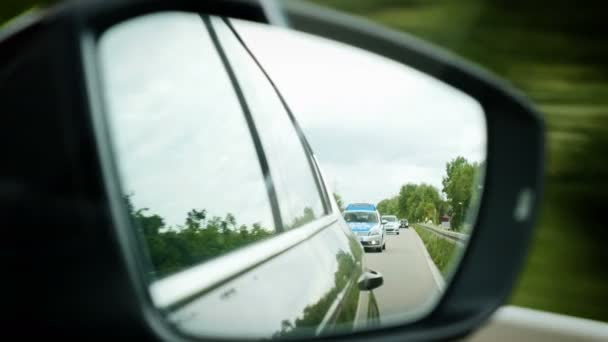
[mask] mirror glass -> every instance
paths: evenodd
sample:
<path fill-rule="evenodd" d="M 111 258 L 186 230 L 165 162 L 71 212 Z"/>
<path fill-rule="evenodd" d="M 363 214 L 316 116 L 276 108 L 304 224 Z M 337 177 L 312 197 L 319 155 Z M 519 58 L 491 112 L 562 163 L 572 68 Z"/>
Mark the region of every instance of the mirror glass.
<path fill-rule="evenodd" d="M 116 24 L 101 35 L 98 42 L 98 68 L 103 92 L 106 126 L 122 195 L 117 221 L 141 242 L 132 249 L 141 256 L 141 268 L 154 301 L 172 326 L 189 336 L 257 339 L 327 335 L 412 322 L 429 313 L 442 296 L 472 233 L 482 192 L 487 138 L 485 115 L 476 99 L 419 71 L 379 55 L 324 38 L 252 22 L 181 12 L 162 12 L 141 16 Z"/>

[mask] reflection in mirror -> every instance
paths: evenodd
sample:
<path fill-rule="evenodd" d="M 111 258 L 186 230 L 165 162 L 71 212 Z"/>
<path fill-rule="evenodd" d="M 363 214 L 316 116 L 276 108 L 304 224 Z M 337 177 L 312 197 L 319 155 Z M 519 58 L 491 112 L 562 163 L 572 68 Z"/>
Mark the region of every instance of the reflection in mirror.
<path fill-rule="evenodd" d="M 386 236 L 386 249 L 381 253 L 366 253 L 367 265 L 385 276 L 385 285 L 375 291 L 383 323 L 413 321 L 430 310 L 440 297 L 456 267 L 472 231 L 481 197 L 486 155 L 486 124 L 483 109 L 475 99 L 414 69 L 371 53 L 336 42 L 244 21 L 232 20 L 233 25 L 277 85 L 296 116 L 322 167 L 333 195 L 346 207 L 350 203 L 375 203 L 381 216 Z M 346 210 L 344 215 L 347 222 L 355 232 L 361 223 L 347 221 L 352 211 Z"/>
<path fill-rule="evenodd" d="M 481 196 L 486 156 L 486 129 L 484 112 L 475 99 L 413 69 L 380 56 L 319 37 L 245 21 L 178 12 L 163 12 L 137 17 L 113 26 L 99 39 L 99 57 L 108 126 L 125 205 L 133 229 L 143 243 L 152 299 L 174 327 L 187 335 L 205 337 L 250 338 L 304 337 L 339 333 L 416 321 L 432 310 L 445 290 L 472 233 Z M 332 213 L 327 201 L 331 196 L 339 208 Z"/>
<path fill-rule="evenodd" d="M 198 15 L 183 13 L 163 13 L 143 17 L 117 25 L 104 35 L 100 47 L 109 123 L 128 209 L 133 220 L 140 228 L 150 256 L 151 266 L 149 272 L 154 277 L 161 277 L 187 268 L 241 246 L 271 236 L 275 231 L 264 179 L 248 127 L 238 100 L 218 54 Z M 209 86 L 201 87 L 202 82 L 209 82 Z"/>

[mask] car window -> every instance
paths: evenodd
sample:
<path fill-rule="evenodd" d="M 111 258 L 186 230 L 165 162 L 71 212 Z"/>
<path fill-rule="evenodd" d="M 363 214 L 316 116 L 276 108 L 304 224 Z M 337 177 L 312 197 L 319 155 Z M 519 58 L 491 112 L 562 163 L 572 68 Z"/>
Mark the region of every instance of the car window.
<path fill-rule="evenodd" d="M 212 22 L 222 45 L 235 71 L 238 80 L 259 132 L 264 150 L 268 160 L 271 176 L 276 190 L 284 228 L 289 229 L 300 226 L 325 214 L 318 187 L 306 152 L 294 126 L 284 106 L 272 85 L 255 61 L 228 26 L 221 18 L 212 18 Z M 246 30 L 248 25 L 252 24 L 232 20 L 237 30 Z"/>
<path fill-rule="evenodd" d="M 376 223 L 378 222 L 378 218 L 376 214 L 372 212 L 347 212 L 344 214 L 344 218 L 346 222 L 365 222 Z"/>
<path fill-rule="evenodd" d="M 265 182 L 247 123 L 230 79 L 201 18 L 197 14 L 164 12 L 135 18 L 114 26 L 100 38 L 100 56 L 109 122 L 116 161 L 128 210 L 148 250 L 154 276 L 164 276 L 270 236 L 276 231 Z"/>

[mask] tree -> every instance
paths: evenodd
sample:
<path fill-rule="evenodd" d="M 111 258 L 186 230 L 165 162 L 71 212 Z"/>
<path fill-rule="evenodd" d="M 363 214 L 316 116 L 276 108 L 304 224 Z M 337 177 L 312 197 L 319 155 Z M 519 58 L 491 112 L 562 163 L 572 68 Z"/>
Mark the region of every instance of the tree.
<path fill-rule="evenodd" d="M 449 201 L 441 199 L 440 200 L 439 204 L 437 208 L 438 212 L 438 217 L 444 216 L 449 214 L 450 208 Z"/>
<path fill-rule="evenodd" d="M 380 214 L 382 215 L 386 215 L 390 209 L 389 208 L 389 199 L 384 199 L 377 203 L 376 207 Z"/>
<path fill-rule="evenodd" d="M 402 186 L 399 193 L 398 198 L 398 203 L 399 213 L 401 217 L 405 217 L 409 220 L 414 221 L 414 217 L 413 216 L 415 209 L 412 199 L 417 188 L 419 186 L 413 183 L 409 183 Z"/>
<path fill-rule="evenodd" d="M 337 204 L 341 213 L 342 212 L 345 210 L 344 205 L 344 203 L 342 197 L 338 194 L 334 192 L 333 195 Z"/>
<path fill-rule="evenodd" d="M 396 196 L 391 198 L 382 200 L 376 205 L 377 209 L 381 215 L 394 215 L 398 216 L 399 215 L 398 211 L 398 196 Z"/>
<path fill-rule="evenodd" d="M 187 212 L 184 224 L 173 227 L 166 225 L 164 220 L 161 216 L 151 213 L 148 208 L 136 209 L 131 200 L 131 194 L 123 197 L 134 228 L 139 232 L 139 236 L 145 247 L 146 258 L 148 265 L 149 274 L 152 279 L 169 275 L 256 241 L 266 238 L 273 235 L 273 230 L 265 229 L 258 223 L 254 223 L 251 229 L 245 225 L 238 225 L 236 217 L 231 213 L 227 213 L 224 217 L 214 216 L 208 219 L 208 215 L 205 209 L 193 209 Z M 311 208 L 305 208 L 303 216 L 298 218 L 300 225 L 315 218 Z"/>
<path fill-rule="evenodd" d="M 192 209 L 191 211 L 187 213 L 186 224 L 186 226 L 195 229 L 199 229 L 201 226 L 200 222 L 206 218 L 206 210 L 200 210 Z"/>
<path fill-rule="evenodd" d="M 443 187 L 442 191 L 446 194 L 449 204 L 452 209 L 452 213 L 451 226 L 456 230 L 461 230 L 463 225 L 467 210 L 473 202 L 471 201 L 473 194 L 478 191 L 473 187 L 475 186 L 479 168 L 479 164 L 475 163 L 469 163 L 466 158 L 459 156 L 446 164 L 446 175 L 442 180 Z"/>
<path fill-rule="evenodd" d="M 442 200 L 438 189 L 431 185 L 422 183 L 422 184 L 407 183 L 401 187 L 399 194 L 391 198 L 381 200 L 377 206 L 380 213 L 384 215 L 390 214 L 406 218 L 413 222 L 421 222 L 429 220 L 437 222 L 441 214 L 447 211 L 447 204 Z"/>
<path fill-rule="evenodd" d="M 304 207 L 302 216 L 296 216 L 291 224 L 286 225 L 286 230 L 292 229 L 313 221 L 316 217 L 315 213 L 311 207 Z"/>

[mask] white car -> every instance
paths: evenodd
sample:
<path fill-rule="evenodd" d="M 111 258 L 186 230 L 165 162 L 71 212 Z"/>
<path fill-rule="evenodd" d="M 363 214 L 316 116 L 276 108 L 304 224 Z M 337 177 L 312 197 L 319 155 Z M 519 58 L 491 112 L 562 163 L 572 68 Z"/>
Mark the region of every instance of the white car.
<path fill-rule="evenodd" d="M 384 226 L 387 233 L 391 233 L 399 235 L 399 222 L 396 216 L 392 215 L 386 215 L 382 216 L 382 222 Z"/>
<path fill-rule="evenodd" d="M 373 249 L 378 252 L 382 252 L 386 247 L 385 237 L 386 233 L 385 227 L 381 222 L 380 215 L 375 206 L 376 205 L 365 203 L 356 203 L 352 204 L 349 204 L 344 212 L 344 218 L 351 230 L 357 237 L 359 241 L 365 249 Z"/>

